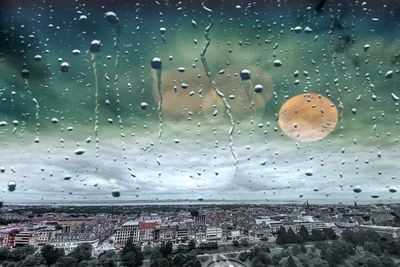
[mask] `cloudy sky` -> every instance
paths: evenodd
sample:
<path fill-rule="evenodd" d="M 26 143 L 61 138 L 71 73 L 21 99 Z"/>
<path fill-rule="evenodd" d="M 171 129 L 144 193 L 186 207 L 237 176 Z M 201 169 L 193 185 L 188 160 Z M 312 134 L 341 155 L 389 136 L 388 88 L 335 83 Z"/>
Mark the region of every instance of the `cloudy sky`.
<path fill-rule="evenodd" d="M 385 4 L 339 4 L 330 11 L 325 6 L 321 11 L 315 10 L 315 1 L 282 5 L 274 3 L 253 5 L 246 2 L 212 4 L 214 25 L 210 32 L 211 44 L 205 54 L 211 77 L 207 75 L 201 60 L 201 53 L 205 42 L 204 31 L 208 24 L 207 13 L 197 1 L 190 3 L 130 3 L 100 7 L 79 1 L 69 7 L 56 2 L 51 5 L 18 5 L 5 1 L 2 5 L 0 68 L 2 75 L 0 81 L 0 197 L 7 203 L 111 203 L 139 201 L 190 200 L 248 201 L 273 202 L 312 200 L 316 202 L 397 201 L 399 142 L 399 50 L 397 10 L 387 8 Z M 327 137 L 313 142 L 288 137 L 279 125 L 280 108 L 285 101 L 304 92 L 314 92 L 325 97 L 342 116 Z M 302 114 L 297 130 L 321 132 L 321 124 L 314 118 Z M 92 40 L 100 40 L 102 45 L 99 53 L 91 53 L 89 49 Z M 103 15 L 108 11 L 114 11 L 119 21 L 113 24 Z M 152 69 L 150 62 L 155 56 L 161 59 L 162 67 L 158 70 Z M 243 82 L 240 75 L 242 68 L 250 71 L 251 79 Z M 17 183 L 15 192 L 9 190 L 9 181 Z M 21 77 L 21 69 L 29 70 L 28 79 Z M 262 86 L 262 93 L 253 92 L 257 84 Z M 62 62 L 67 62 L 68 71 L 61 71 Z M 114 190 L 120 192 L 120 198 L 113 197 Z M 362 190 L 358 193 L 353 192 L 355 187 Z M 233 124 L 234 129 L 230 137 L 229 132 Z M 160 94 L 163 101 L 159 110 Z"/>

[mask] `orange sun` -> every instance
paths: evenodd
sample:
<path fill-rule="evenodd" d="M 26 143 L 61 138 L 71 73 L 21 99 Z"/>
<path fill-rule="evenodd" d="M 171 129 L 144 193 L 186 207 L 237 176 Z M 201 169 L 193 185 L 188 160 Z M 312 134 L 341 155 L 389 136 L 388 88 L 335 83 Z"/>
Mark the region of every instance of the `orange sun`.
<path fill-rule="evenodd" d="M 278 123 L 283 132 L 289 137 L 302 142 L 311 142 L 323 139 L 331 133 L 336 127 L 338 120 L 338 111 L 334 104 L 327 98 L 321 95 L 314 93 L 307 93 L 292 97 L 283 104 L 280 109 Z"/>

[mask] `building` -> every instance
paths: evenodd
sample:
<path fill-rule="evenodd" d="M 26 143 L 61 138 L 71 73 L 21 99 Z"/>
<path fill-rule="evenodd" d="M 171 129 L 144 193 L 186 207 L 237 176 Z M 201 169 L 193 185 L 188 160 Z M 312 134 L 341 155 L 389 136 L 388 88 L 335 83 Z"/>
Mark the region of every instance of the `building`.
<path fill-rule="evenodd" d="M 206 240 L 209 242 L 218 241 L 222 240 L 223 234 L 222 228 L 220 227 L 207 227 L 206 230 Z"/>
<path fill-rule="evenodd" d="M 158 224 L 154 221 L 142 221 L 144 222 L 139 222 L 139 228 L 140 234 L 139 239 L 140 243 L 146 243 L 148 244 L 154 241 L 154 233 L 156 228 L 156 224 Z"/>
<path fill-rule="evenodd" d="M 170 223 L 166 224 L 162 224 L 157 227 L 159 230 L 159 234 L 157 237 L 157 230 L 156 228 L 155 236 L 155 240 L 164 241 L 175 241 L 175 240 L 177 237 L 178 227 L 177 223 Z"/>
<path fill-rule="evenodd" d="M 97 247 L 99 243 L 99 240 L 97 239 L 86 238 L 82 236 L 77 236 L 77 237 L 57 238 L 53 239 L 48 243 L 52 245 L 56 248 L 59 248 L 64 249 L 65 253 L 67 254 L 71 252 L 76 247 L 81 244 L 87 243 L 91 244 L 93 248 Z"/>
<path fill-rule="evenodd" d="M 140 237 L 139 222 L 135 221 L 129 221 L 125 223 L 120 227 L 120 228 L 116 230 L 115 235 L 115 243 L 118 244 L 124 244 L 131 238 L 134 243 L 139 243 Z"/>
<path fill-rule="evenodd" d="M 16 233 L 14 243 L 14 247 L 27 245 L 31 244 L 32 234 L 32 232 L 18 232 L 20 233 Z"/>
<path fill-rule="evenodd" d="M 12 229 L 1 229 L 0 232 L 0 239 L 2 239 L 3 240 L 2 245 L 8 247 L 14 247 L 16 234 L 19 233 L 19 229 L 14 228 Z"/>
<path fill-rule="evenodd" d="M 178 227 L 176 235 L 176 239 L 178 243 L 184 243 L 188 241 L 189 239 L 189 230 L 186 224 L 179 224 Z"/>

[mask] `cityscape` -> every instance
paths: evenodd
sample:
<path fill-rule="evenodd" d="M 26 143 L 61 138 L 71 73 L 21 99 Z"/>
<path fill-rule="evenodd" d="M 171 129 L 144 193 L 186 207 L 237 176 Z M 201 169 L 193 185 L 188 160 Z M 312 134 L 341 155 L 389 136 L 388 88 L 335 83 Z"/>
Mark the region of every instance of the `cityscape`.
<path fill-rule="evenodd" d="M 80 266 L 354 266 L 360 260 L 360 266 L 372 266 L 373 262 L 383 262 L 383 256 L 390 266 L 398 266 L 400 261 L 397 249 L 400 249 L 400 204 L 393 204 L 345 205 L 325 205 L 311 204 L 307 201 L 303 204 L 259 205 L 201 205 L 107 206 L 32 206 L 6 205 L 1 208 L 0 257 L 3 266 L 33 266 L 40 265 L 65 266 L 73 264 Z M 346 246 L 337 242 L 342 242 L 348 245 L 352 251 L 347 258 L 343 256 L 340 261 L 322 254 L 324 250 L 338 252 L 328 246 Z M 379 241 L 388 238 L 397 245 L 385 250 L 372 242 L 376 235 Z M 128 246 L 135 248 L 138 255 L 123 258 L 123 253 Z M 55 259 L 38 256 L 50 250 Z M 75 258 L 69 255 L 81 255 L 85 250 L 88 258 Z M 361 240 L 354 241 L 349 233 L 354 235 L 359 234 Z M 36 256 L 21 258 L 28 251 Z M 19 258 L 11 255 L 18 252 Z"/>
<path fill-rule="evenodd" d="M 0 267 L 400 267 L 400 0 L 39 0 L 0 0 Z"/>

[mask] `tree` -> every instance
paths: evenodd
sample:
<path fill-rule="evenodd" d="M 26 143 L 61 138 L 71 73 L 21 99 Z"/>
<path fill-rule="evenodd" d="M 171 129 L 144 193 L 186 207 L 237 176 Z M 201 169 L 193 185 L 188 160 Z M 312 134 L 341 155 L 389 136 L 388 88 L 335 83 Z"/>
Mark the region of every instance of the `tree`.
<path fill-rule="evenodd" d="M 322 231 L 317 229 L 313 229 L 311 232 L 311 239 L 314 241 L 321 241 L 326 240 L 326 238 Z"/>
<path fill-rule="evenodd" d="M 286 239 L 287 237 L 287 243 L 296 243 L 301 241 L 299 236 L 295 234 L 292 228 L 290 227 L 287 232 Z"/>
<path fill-rule="evenodd" d="M 368 242 L 365 242 L 363 246 L 364 250 L 374 254 L 378 256 L 381 254 L 381 250 L 380 246 L 376 243 L 367 241 Z"/>
<path fill-rule="evenodd" d="M 245 252 L 241 252 L 243 253 L 240 253 L 239 258 L 240 261 L 245 262 L 247 260 L 248 256 L 249 255 Z"/>
<path fill-rule="evenodd" d="M 123 264 L 127 267 L 134 267 L 141 266 L 143 262 L 144 257 L 142 252 L 140 248 L 134 244 L 133 243 L 132 239 L 128 239 L 122 251 L 121 252 L 121 260 Z"/>
<path fill-rule="evenodd" d="M 169 240 L 167 243 L 162 244 L 160 248 L 160 252 L 164 258 L 171 255 L 172 253 L 172 248 L 173 250 L 172 244 Z"/>
<path fill-rule="evenodd" d="M 197 254 L 193 252 L 191 252 L 186 255 L 185 264 L 184 263 L 183 267 L 200 267 L 202 266 L 200 262 L 197 258 Z"/>
<path fill-rule="evenodd" d="M 310 260 L 309 266 L 312 267 L 329 267 L 329 265 L 327 261 L 318 257 L 315 257 Z"/>
<path fill-rule="evenodd" d="M 262 253 L 259 253 L 251 260 L 252 264 L 252 266 L 266 266 L 271 263 L 271 259 L 269 255 L 265 252 L 260 252 Z"/>
<path fill-rule="evenodd" d="M 30 254 L 32 255 L 28 255 L 22 262 L 20 266 L 23 267 L 33 267 L 42 266 L 46 264 L 46 260 L 43 258 L 41 254 Z"/>
<path fill-rule="evenodd" d="M 233 239 L 232 244 L 234 247 L 239 247 L 240 245 L 239 241 L 235 240 L 234 241 Z"/>
<path fill-rule="evenodd" d="M 11 257 L 11 253 L 8 248 L 4 247 L 3 247 L 1 248 L 0 249 L 0 263 L 4 261 L 9 260 Z"/>
<path fill-rule="evenodd" d="M 90 260 L 93 248 L 91 244 L 87 243 L 81 243 L 83 244 L 79 244 L 75 249 L 74 247 L 73 251 L 68 255 L 73 257 L 78 261 L 76 262 L 80 262 L 84 260 Z"/>
<path fill-rule="evenodd" d="M 106 267 L 116 267 L 117 265 L 118 259 L 118 255 L 112 250 L 102 253 L 98 258 L 98 262 L 99 266 Z"/>
<path fill-rule="evenodd" d="M 41 254 L 45 260 L 47 264 L 47 265 L 51 265 L 57 262 L 57 260 L 61 257 L 65 255 L 64 251 L 63 249 L 55 248 L 51 245 L 47 244 L 41 248 Z"/>
<path fill-rule="evenodd" d="M 243 238 L 240 242 L 240 244 L 244 247 L 248 247 L 249 245 L 249 244 L 248 240 L 244 239 Z"/>
<path fill-rule="evenodd" d="M 134 267 L 141 266 L 143 262 L 144 257 L 142 252 L 140 248 L 133 243 L 132 239 L 128 239 L 122 251 L 121 252 L 121 260 L 124 265 L 128 267 Z"/>
<path fill-rule="evenodd" d="M 180 253 L 178 253 L 178 255 L 177 253 L 173 259 L 172 266 L 177 267 L 179 267 L 183 266 L 186 261 L 186 258 L 184 254 Z"/>
<path fill-rule="evenodd" d="M 276 242 L 279 245 L 288 243 L 287 242 L 287 234 L 286 230 L 282 225 L 279 230 L 278 230 Z"/>
<path fill-rule="evenodd" d="M 188 246 L 188 251 L 191 251 L 196 249 L 196 244 L 195 239 L 194 241 L 193 239 L 189 241 Z"/>
<path fill-rule="evenodd" d="M 57 261 L 55 265 L 55 267 L 71 267 L 76 265 L 77 263 L 77 259 L 71 256 L 61 256 Z"/>
<path fill-rule="evenodd" d="M 289 256 L 287 262 L 286 266 L 289 267 L 297 267 L 297 266 L 292 256 Z"/>
<path fill-rule="evenodd" d="M 337 238 L 337 236 L 335 232 L 332 228 L 323 228 L 323 233 L 328 240 L 336 240 Z"/>
<path fill-rule="evenodd" d="M 199 216 L 199 211 L 196 209 L 192 209 L 190 212 L 190 213 L 192 217 L 196 217 Z"/>
<path fill-rule="evenodd" d="M 76 267 L 98 267 L 99 265 L 98 261 L 96 260 L 98 259 L 93 258 L 89 260 L 84 260 L 78 263 Z"/>
<path fill-rule="evenodd" d="M 301 225 L 299 232 L 299 234 L 301 238 L 301 239 L 303 242 L 307 242 L 310 241 L 310 237 L 309 233 L 307 229 L 304 225 Z"/>
<path fill-rule="evenodd" d="M 171 256 L 169 256 L 164 258 L 152 259 L 150 262 L 150 267 L 172 267 L 172 260 Z"/>
<path fill-rule="evenodd" d="M 11 259 L 15 261 L 21 261 L 25 259 L 28 255 L 34 254 L 35 250 L 34 250 L 33 246 L 27 245 L 28 246 L 23 246 L 15 248 L 11 253 Z"/>

